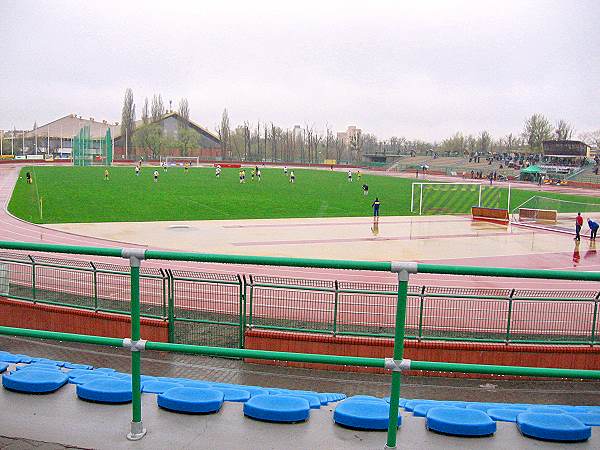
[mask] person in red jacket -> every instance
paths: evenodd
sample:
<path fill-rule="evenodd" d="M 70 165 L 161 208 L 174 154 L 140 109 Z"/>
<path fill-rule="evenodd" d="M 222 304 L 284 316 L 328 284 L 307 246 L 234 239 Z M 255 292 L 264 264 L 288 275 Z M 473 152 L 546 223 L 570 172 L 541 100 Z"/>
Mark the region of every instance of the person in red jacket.
<path fill-rule="evenodd" d="M 576 225 L 575 231 L 576 229 L 576 235 L 575 240 L 580 241 L 580 235 L 581 229 L 583 225 L 583 218 L 580 213 L 579 212 L 576 218 L 576 222 L 575 227 Z"/>

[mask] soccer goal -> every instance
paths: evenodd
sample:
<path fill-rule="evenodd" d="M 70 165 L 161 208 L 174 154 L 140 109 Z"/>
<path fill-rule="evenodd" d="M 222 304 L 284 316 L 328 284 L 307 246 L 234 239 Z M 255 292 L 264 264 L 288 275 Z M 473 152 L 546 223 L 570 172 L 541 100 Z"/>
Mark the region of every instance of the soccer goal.
<path fill-rule="evenodd" d="M 554 231 L 570 233 L 574 233 L 574 222 L 578 212 L 584 216 L 584 220 L 591 218 L 597 221 L 600 217 L 600 199 L 598 203 L 591 203 L 571 201 L 541 196 L 533 196 L 512 210 L 511 215 L 512 222 L 521 225 Z"/>
<path fill-rule="evenodd" d="M 510 200 L 510 187 L 506 190 L 508 199 L 504 199 L 503 188 L 485 184 L 471 183 L 435 183 L 413 182 L 411 192 L 411 212 L 422 215 L 470 214 L 472 207 L 499 208 L 505 208 Z"/>
<path fill-rule="evenodd" d="M 190 166 L 198 166 L 200 162 L 200 157 L 192 157 L 170 156 L 161 156 L 160 159 L 161 166 L 164 162 L 169 166 L 183 166 L 187 163 Z"/>

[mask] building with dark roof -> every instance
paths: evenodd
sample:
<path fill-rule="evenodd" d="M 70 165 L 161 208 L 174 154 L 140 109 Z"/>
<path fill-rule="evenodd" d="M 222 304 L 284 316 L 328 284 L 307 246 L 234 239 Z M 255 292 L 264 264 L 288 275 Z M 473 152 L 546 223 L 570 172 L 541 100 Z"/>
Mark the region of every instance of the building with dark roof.
<path fill-rule="evenodd" d="M 219 159 L 221 156 L 221 142 L 218 136 L 214 133 L 199 125 L 194 121 L 185 119 L 176 112 L 169 112 L 156 121 L 151 121 L 146 124 L 141 120 L 135 121 L 135 131 L 140 131 L 143 127 L 155 124 L 160 126 L 163 134 L 176 140 L 180 131 L 186 127 L 196 132 L 199 135 L 197 144 L 188 150 L 188 156 L 196 156 L 208 159 Z M 147 149 L 141 149 L 136 146 L 133 148 L 126 148 L 125 143 L 125 136 L 121 134 L 121 129 L 119 128 L 114 136 L 114 142 L 115 160 L 140 156 L 147 156 Z M 160 154 L 174 156 L 180 156 L 180 149 L 176 148 L 163 148 Z"/>

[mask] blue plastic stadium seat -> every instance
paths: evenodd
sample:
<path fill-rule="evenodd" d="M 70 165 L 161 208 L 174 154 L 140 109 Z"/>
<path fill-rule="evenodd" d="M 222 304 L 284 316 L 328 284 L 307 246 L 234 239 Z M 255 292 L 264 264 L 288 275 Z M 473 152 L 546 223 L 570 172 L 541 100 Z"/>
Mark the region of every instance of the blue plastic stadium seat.
<path fill-rule="evenodd" d="M 113 373 L 117 373 L 117 371 L 115 369 L 111 368 L 93 368 L 94 372 L 100 372 L 112 374 Z"/>
<path fill-rule="evenodd" d="M 515 422 L 518 415 L 524 412 L 524 409 L 496 408 L 491 408 L 487 410 L 487 413 L 493 420 L 498 421 L 511 422 Z"/>
<path fill-rule="evenodd" d="M 214 388 L 211 387 L 211 389 L 217 390 L 223 393 L 224 397 L 224 401 L 231 402 L 247 402 L 251 397 L 249 392 L 241 389 L 227 388 L 216 387 Z"/>
<path fill-rule="evenodd" d="M 425 404 L 423 403 L 432 404 L 439 404 L 439 402 L 431 400 L 409 400 L 404 403 L 404 406 L 403 406 L 406 411 L 412 412 L 414 408 L 415 407 L 419 404 Z"/>
<path fill-rule="evenodd" d="M 473 403 L 467 403 L 466 408 L 469 409 L 477 410 L 485 412 L 489 409 L 493 408 L 496 409 L 509 407 L 508 406 L 507 404 L 499 403 L 493 403 L 475 402 Z"/>
<path fill-rule="evenodd" d="M 119 378 L 111 377 L 102 373 L 91 373 L 89 374 L 85 374 L 74 377 L 69 379 L 69 383 L 79 385 L 85 384 L 98 379 L 110 379 L 120 381 L 126 381 L 117 379 Z"/>
<path fill-rule="evenodd" d="M 199 381 L 193 380 L 181 380 L 179 383 L 185 387 L 195 388 L 202 389 L 208 389 L 213 387 L 211 384 Z"/>
<path fill-rule="evenodd" d="M 585 441 L 591 437 L 591 427 L 586 425 L 576 418 L 565 414 L 555 414 L 524 412 L 517 416 L 517 426 L 523 435 L 537 439 L 550 441 L 569 442 Z"/>
<path fill-rule="evenodd" d="M 63 367 L 69 369 L 85 370 L 89 370 L 93 369 L 93 366 L 84 364 L 79 364 L 75 363 L 65 362 Z"/>
<path fill-rule="evenodd" d="M 102 403 L 107 403 L 111 404 L 132 402 L 132 390 L 130 381 L 120 379 L 113 377 L 99 377 L 83 384 L 78 384 L 76 390 L 78 397 L 84 400 Z"/>
<path fill-rule="evenodd" d="M 19 362 L 23 363 L 28 364 L 32 362 L 34 360 L 30 356 L 21 354 L 14 355 L 19 357 L 21 361 Z"/>
<path fill-rule="evenodd" d="M 16 371 L 27 370 L 48 370 L 54 372 L 61 372 L 60 367 L 56 366 L 57 365 L 52 365 L 41 363 L 34 363 L 30 364 L 24 365 L 19 365 L 15 366 Z"/>
<path fill-rule="evenodd" d="M 67 383 L 68 378 L 65 374 L 58 371 L 53 372 L 45 370 L 35 370 L 26 370 L 16 371 L 2 376 L 2 382 L 4 387 L 9 390 L 27 393 L 47 393 L 54 392 Z"/>
<path fill-rule="evenodd" d="M 0 355 L 0 361 L 10 363 L 18 363 L 22 362 L 21 359 L 22 359 L 20 355 L 17 355 L 9 353 L 3 353 L 1 354 Z"/>
<path fill-rule="evenodd" d="M 250 393 L 251 397 L 253 396 L 260 395 L 269 395 L 269 390 L 253 386 L 246 386 L 241 388 L 242 389 Z"/>
<path fill-rule="evenodd" d="M 3 373 L 7 369 L 9 365 L 8 363 L 0 362 L 0 373 Z"/>
<path fill-rule="evenodd" d="M 55 365 L 60 367 L 64 366 L 65 362 L 63 361 L 58 361 L 46 358 L 31 358 L 33 364 L 34 363 L 45 363 Z"/>
<path fill-rule="evenodd" d="M 84 369 L 73 369 L 64 373 L 71 379 L 84 375 L 101 376 L 105 376 L 105 374 L 99 373 L 95 373 L 92 371 Z"/>
<path fill-rule="evenodd" d="M 310 394 L 298 393 L 300 394 L 292 393 L 289 394 L 278 394 L 287 396 L 289 395 L 306 399 L 309 403 L 310 408 L 313 409 L 320 409 L 320 408 L 322 404 L 318 396 Z"/>
<path fill-rule="evenodd" d="M 551 406 L 545 406 L 541 405 L 536 407 L 531 407 L 526 410 L 526 412 L 535 413 L 556 414 L 563 414 L 566 412 L 565 411 L 557 407 Z"/>
<path fill-rule="evenodd" d="M 154 381 L 151 380 L 142 382 L 142 392 L 147 393 L 161 394 L 166 391 L 173 388 L 179 387 L 183 387 L 183 385 L 179 383 L 166 382 L 162 381 L 154 380 Z"/>
<path fill-rule="evenodd" d="M 413 415 L 417 417 L 426 417 L 428 411 L 432 408 L 440 407 L 449 408 L 457 408 L 457 407 L 443 403 L 420 403 L 415 406 L 413 410 Z"/>
<path fill-rule="evenodd" d="M 389 404 L 383 401 L 361 400 L 356 400 L 348 399 L 336 405 L 334 412 L 334 422 L 340 425 L 354 429 L 369 430 L 387 430 L 389 421 Z M 398 422 L 398 427 L 401 423 L 401 417 L 399 413 Z"/>
<path fill-rule="evenodd" d="M 591 426 L 600 426 L 600 414 L 598 413 L 569 413 L 567 414 L 579 420 L 586 425 Z"/>
<path fill-rule="evenodd" d="M 487 436 L 496 432 L 496 423 L 487 414 L 480 410 L 476 409 L 439 407 L 429 409 L 426 416 L 426 428 L 433 431 L 445 434 L 460 436 Z"/>
<path fill-rule="evenodd" d="M 287 395 L 258 395 L 251 398 L 244 405 L 244 414 L 248 417 L 259 420 L 264 421 L 283 423 L 291 423 L 304 421 L 309 418 L 310 410 L 310 406 L 308 401 L 303 398 Z"/>
<path fill-rule="evenodd" d="M 175 412 L 192 413 L 213 413 L 219 411 L 223 403 L 224 399 L 223 393 L 214 389 L 203 389 L 183 387 L 175 387 L 162 393 L 157 396 L 157 403 L 159 407 Z"/>

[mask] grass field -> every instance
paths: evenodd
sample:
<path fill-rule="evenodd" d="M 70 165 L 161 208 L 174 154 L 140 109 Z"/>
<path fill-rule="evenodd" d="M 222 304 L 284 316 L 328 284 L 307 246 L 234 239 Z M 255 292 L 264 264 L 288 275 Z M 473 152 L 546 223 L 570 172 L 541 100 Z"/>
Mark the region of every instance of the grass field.
<path fill-rule="evenodd" d="M 411 184 L 416 180 L 374 175 L 363 175 L 361 181 L 348 182 L 344 172 L 295 169 L 296 183 L 291 185 L 281 169 L 262 169 L 262 182 L 251 181 L 248 169 L 246 184 L 239 184 L 238 169 L 223 169 L 220 179 L 216 179 L 213 168 L 191 168 L 187 174 L 180 168 L 170 168 L 166 173 L 159 169 L 159 182 L 154 184 L 152 174 L 155 168 L 143 167 L 140 176 L 136 178 L 133 167 L 111 167 L 109 181 L 103 180 L 104 167 L 24 167 L 9 204 L 9 211 L 17 217 L 35 223 L 58 223 L 181 220 L 334 217 L 368 216 L 372 214 L 371 203 L 377 195 L 381 201 L 381 215 L 410 215 Z M 511 207 L 515 207 L 539 192 L 512 189 Z M 546 193 L 543 195 L 574 201 L 600 203 L 599 198 Z M 34 184 L 25 184 L 26 171 L 33 173 Z M 365 182 L 369 187 L 369 195 L 364 197 L 361 186 Z M 500 200 L 506 203 L 505 189 Z"/>

